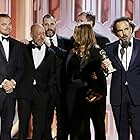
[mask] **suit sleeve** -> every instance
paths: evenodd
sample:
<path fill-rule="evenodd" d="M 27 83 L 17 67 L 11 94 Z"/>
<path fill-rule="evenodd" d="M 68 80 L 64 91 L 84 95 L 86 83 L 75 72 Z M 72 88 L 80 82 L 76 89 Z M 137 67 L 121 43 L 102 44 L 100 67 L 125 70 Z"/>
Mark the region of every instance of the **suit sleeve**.
<path fill-rule="evenodd" d="M 12 78 L 14 81 L 15 79 L 16 85 L 17 86 L 18 86 L 20 82 L 20 81 L 22 78 L 24 70 L 23 57 L 23 48 L 24 44 L 19 44 L 17 47 L 16 58 L 17 56 L 16 70 L 15 74 Z"/>

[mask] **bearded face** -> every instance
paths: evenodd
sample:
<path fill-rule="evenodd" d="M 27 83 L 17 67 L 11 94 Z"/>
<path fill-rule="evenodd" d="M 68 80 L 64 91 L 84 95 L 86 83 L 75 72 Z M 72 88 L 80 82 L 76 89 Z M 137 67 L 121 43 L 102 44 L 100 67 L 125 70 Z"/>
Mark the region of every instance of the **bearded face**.
<path fill-rule="evenodd" d="M 56 20 L 52 17 L 48 18 L 45 18 L 43 22 L 43 25 L 45 29 L 45 33 L 47 37 L 51 37 L 55 34 L 56 30 Z"/>

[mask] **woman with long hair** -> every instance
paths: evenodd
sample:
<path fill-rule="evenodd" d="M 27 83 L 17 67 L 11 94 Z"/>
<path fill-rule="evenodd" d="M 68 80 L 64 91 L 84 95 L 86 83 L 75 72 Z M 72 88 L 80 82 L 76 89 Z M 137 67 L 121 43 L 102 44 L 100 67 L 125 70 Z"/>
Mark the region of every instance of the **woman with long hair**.
<path fill-rule="evenodd" d="M 101 67 L 101 61 L 100 48 L 97 44 L 96 39 L 94 33 L 90 24 L 80 24 L 75 27 L 74 32 L 72 37 L 73 39 L 73 48 L 68 56 L 66 65 L 67 77 L 66 99 L 67 106 L 67 110 L 69 126 L 70 140 L 89 140 L 91 139 L 90 130 L 90 118 L 92 119 L 93 123 L 93 125 L 96 125 L 96 122 L 94 120 L 94 110 L 96 110 L 99 108 L 95 108 L 91 106 L 94 104 L 98 104 L 98 102 L 102 102 L 102 98 L 106 98 L 106 79 Z M 99 101 L 96 96 L 92 98 L 89 98 L 92 96 L 88 95 L 92 89 L 96 93 L 100 93 L 97 95 L 101 95 Z M 104 136 L 100 136 L 103 138 L 98 138 L 98 140 L 105 140 L 105 129 L 103 125 L 102 131 L 104 132 Z M 104 117 L 102 111 L 99 110 L 101 119 L 100 120 L 100 121 L 104 121 Z"/>

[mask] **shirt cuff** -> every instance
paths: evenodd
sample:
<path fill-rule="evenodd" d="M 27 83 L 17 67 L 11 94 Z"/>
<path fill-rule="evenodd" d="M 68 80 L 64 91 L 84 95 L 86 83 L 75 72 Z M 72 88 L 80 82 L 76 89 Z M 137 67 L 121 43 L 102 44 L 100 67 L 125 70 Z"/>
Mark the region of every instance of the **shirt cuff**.
<path fill-rule="evenodd" d="M 10 80 L 13 82 L 13 90 L 16 86 L 16 81 L 13 79 Z"/>

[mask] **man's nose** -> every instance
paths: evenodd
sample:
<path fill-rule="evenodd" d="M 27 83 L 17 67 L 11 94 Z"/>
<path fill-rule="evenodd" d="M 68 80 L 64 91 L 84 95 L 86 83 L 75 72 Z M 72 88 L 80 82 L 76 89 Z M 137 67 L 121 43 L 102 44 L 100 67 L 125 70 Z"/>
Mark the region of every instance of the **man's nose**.
<path fill-rule="evenodd" d="M 126 36 L 126 32 L 125 31 L 122 32 L 124 36 L 125 34 Z"/>
<path fill-rule="evenodd" d="M 52 29 L 50 24 L 49 26 L 48 24 L 48 29 Z"/>

